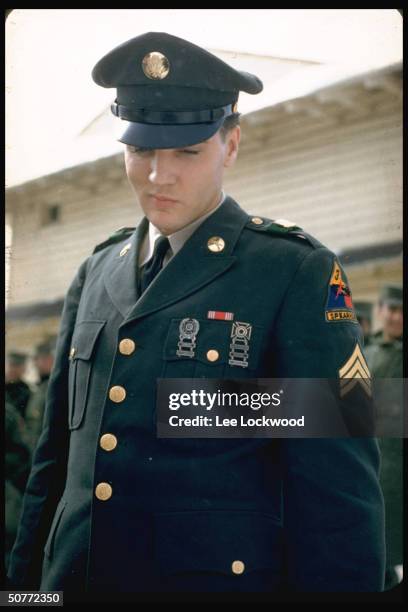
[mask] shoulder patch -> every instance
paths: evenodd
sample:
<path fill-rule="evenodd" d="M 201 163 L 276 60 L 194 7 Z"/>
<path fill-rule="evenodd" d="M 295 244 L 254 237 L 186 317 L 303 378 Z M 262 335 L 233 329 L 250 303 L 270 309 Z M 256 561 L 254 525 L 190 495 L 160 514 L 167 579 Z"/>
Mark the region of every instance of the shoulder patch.
<path fill-rule="evenodd" d="M 133 233 L 136 228 L 134 227 L 121 227 L 112 234 L 108 239 L 103 242 L 96 245 L 94 249 L 92 254 L 93 254 L 101 250 L 110 245 L 121 241 L 126 239 Z"/>
<path fill-rule="evenodd" d="M 337 260 L 335 258 L 333 265 L 328 287 L 328 294 L 326 304 L 325 313 L 326 321 L 331 322 L 345 321 L 346 320 L 357 322 L 356 316 L 352 300 L 351 292 L 349 287 L 343 278 L 343 272 Z"/>
<path fill-rule="evenodd" d="M 272 220 L 265 218 L 256 216 L 249 219 L 246 225 L 247 228 L 263 233 L 277 236 L 277 235 L 290 238 L 298 239 L 306 241 L 315 248 L 323 246 L 320 242 L 301 228 L 291 221 L 286 219 L 280 219 Z"/>

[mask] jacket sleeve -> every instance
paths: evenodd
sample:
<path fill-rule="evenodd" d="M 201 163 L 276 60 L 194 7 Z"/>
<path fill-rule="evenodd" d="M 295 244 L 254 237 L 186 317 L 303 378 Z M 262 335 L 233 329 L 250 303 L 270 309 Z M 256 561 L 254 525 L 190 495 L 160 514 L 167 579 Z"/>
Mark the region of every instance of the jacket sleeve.
<path fill-rule="evenodd" d="M 40 584 L 43 555 L 43 551 L 56 507 L 65 487 L 69 440 L 68 419 L 68 384 L 69 350 L 75 321 L 86 273 L 88 259 L 83 262 L 70 286 L 65 299 L 57 343 L 55 360 L 48 387 L 42 432 L 34 453 L 30 473 L 23 500 L 22 511 L 16 539 L 10 557 L 8 569 L 8 578 L 16 588 L 33 589 L 37 590 Z"/>
<path fill-rule="evenodd" d="M 299 591 L 383 591 L 385 555 L 383 498 L 378 478 L 380 457 L 377 440 L 369 437 L 346 438 L 283 439 L 281 446 L 283 481 L 284 527 L 287 570 L 291 589 Z M 314 378 L 339 379 L 357 346 L 362 350 L 362 336 L 360 326 L 352 319 L 333 318 L 329 311 L 334 310 L 330 295 L 330 284 L 336 264 L 340 267 L 342 278 L 348 290 L 347 278 L 334 254 L 322 246 L 311 252 L 303 259 L 286 293 L 276 326 L 277 350 L 279 357 L 278 375 L 287 378 Z"/>

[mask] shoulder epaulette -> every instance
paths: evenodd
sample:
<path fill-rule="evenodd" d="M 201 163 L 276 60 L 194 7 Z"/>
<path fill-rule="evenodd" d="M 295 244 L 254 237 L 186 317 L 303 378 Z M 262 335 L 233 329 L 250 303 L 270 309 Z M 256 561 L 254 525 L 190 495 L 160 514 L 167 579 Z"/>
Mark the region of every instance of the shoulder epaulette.
<path fill-rule="evenodd" d="M 315 249 L 323 245 L 318 240 L 306 232 L 300 227 L 293 222 L 285 219 L 280 219 L 272 220 L 265 218 L 256 216 L 249 219 L 246 228 L 267 234 L 273 235 L 277 235 L 290 238 L 296 238 L 302 240 L 307 240 Z"/>
<path fill-rule="evenodd" d="M 112 234 L 108 239 L 101 243 L 96 246 L 93 251 L 93 254 L 101 250 L 110 245 L 121 241 L 129 237 L 134 231 L 136 227 L 121 227 Z"/>

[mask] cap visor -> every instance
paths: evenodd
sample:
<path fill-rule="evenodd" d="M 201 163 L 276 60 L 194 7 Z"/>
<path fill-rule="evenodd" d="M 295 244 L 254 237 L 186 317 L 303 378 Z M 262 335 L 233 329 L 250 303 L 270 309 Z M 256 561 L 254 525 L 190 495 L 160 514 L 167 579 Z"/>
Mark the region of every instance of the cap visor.
<path fill-rule="evenodd" d="M 193 145 L 206 140 L 213 136 L 221 126 L 223 122 L 223 117 L 215 123 L 209 123 L 176 125 L 146 124 L 132 122 L 128 122 L 128 125 L 123 134 L 118 140 L 125 144 L 145 148 L 157 149 L 176 148 Z"/>

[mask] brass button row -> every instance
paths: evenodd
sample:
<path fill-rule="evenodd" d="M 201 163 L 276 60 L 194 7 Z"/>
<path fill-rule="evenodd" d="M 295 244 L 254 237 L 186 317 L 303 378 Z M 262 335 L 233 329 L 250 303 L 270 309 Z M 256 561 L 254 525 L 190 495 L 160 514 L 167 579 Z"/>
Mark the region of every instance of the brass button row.
<path fill-rule="evenodd" d="M 124 401 L 126 397 L 126 391 L 124 387 L 117 385 L 110 387 L 109 393 L 109 397 L 112 401 L 116 403 L 120 403 Z M 135 351 L 136 347 L 136 343 L 132 339 L 126 338 L 119 341 L 119 352 L 124 355 L 131 355 Z"/>

